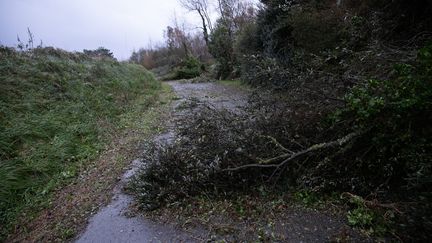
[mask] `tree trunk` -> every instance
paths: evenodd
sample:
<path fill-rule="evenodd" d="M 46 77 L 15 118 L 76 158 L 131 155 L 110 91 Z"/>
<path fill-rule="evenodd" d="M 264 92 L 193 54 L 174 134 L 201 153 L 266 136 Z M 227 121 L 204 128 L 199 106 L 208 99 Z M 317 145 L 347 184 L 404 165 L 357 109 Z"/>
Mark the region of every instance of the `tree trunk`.
<path fill-rule="evenodd" d="M 198 12 L 201 18 L 202 22 L 203 34 L 205 42 L 208 48 L 209 44 L 209 37 L 208 30 L 206 22 L 205 17 L 201 11 L 202 10 L 198 10 Z"/>

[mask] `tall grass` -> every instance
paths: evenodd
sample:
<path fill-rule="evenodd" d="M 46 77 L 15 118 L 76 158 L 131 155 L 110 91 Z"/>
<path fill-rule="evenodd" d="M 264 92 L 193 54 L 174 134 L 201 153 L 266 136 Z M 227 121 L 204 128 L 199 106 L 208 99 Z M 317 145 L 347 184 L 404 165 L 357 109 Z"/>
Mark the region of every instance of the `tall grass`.
<path fill-rule="evenodd" d="M 110 138 L 112 132 L 116 130 L 122 113 L 129 109 L 134 99 L 140 95 L 152 92 L 160 88 L 160 83 L 155 80 L 151 74 L 142 67 L 134 64 L 120 63 L 112 59 L 96 60 L 79 53 L 71 53 L 51 48 L 41 48 L 25 52 L 17 52 L 8 48 L 0 47 L 0 229 L 5 229 L 14 219 L 24 207 L 42 204 L 47 201 L 43 198 L 51 192 L 60 181 L 74 176 L 79 165 L 95 157 Z"/>

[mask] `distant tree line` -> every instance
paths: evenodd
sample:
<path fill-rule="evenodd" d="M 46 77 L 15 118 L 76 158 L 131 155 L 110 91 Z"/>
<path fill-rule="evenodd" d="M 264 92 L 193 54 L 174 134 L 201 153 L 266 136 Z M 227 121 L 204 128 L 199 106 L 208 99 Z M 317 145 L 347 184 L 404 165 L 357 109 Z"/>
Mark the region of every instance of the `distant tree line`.
<path fill-rule="evenodd" d="M 262 0 L 257 4 L 244 0 L 179 0 L 182 6 L 198 16 L 201 21 L 198 32 L 192 32 L 186 31 L 185 27 L 176 23 L 165 30 L 165 41 L 162 45 L 143 48 L 133 52 L 130 61 L 141 64 L 150 69 L 163 66 L 176 67 L 189 57 L 194 57 L 207 66 L 211 66 L 210 70 L 215 78 L 242 77 L 243 80 L 250 81 L 248 66 L 257 61 L 261 62 L 260 67 L 271 65 L 282 67 L 292 64 L 301 50 L 315 54 L 347 45 L 356 48 L 361 48 L 374 41 L 387 40 L 401 40 L 413 37 L 416 33 L 429 32 L 432 28 L 430 18 L 431 0 L 421 0 L 414 3 L 406 0 L 385 1 L 323 0 Z M 214 24 L 209 16 L 212 11 L 217 12 L 218 16 Z M 279 85 L 284 85 L 282 80 Z"/>
<path fill-rule="evenodd" d="M 103 47 L 100 47 L 94 50 L 89 50 L 85 49 L 83 50 L 84 54 L 85 54 L 91 57 L 98 58 L 110 58 L 114 59 L 114 56 L 112 52 L 108 49 Z"/>
<path fill-rule="evenodd" d="M 235 62 L 234 45 L 235 36 L 238 31 L 248 25 L 249 21 L 253 21 L 256 11 L 256 7 L 252 4 L 246 1 L 236 0 L 220 0 L 216 1 L 200 0 L 181 0 L 180 3 L 186 9 L 197 14 L 201 20 L 200 32 L 190 32 L 186 31 L 184 25 L 177 24 L 177 20 L 172 26 L 168 26 L 164 33 L 165 41 L 162 45 L 143 48 L 133 52 L 130 58 L 131 62 L 142 64 L 149 69 L 164 67 L 171 69 L 193 62 L 200 66 L 214 66 L 215 76 L 225 76 L 218 73 L 231 73 L 233 70 L 232 66 Z M 210 17 L 211 7 L 215 7 L 219 16 L 214 26 Z"/>

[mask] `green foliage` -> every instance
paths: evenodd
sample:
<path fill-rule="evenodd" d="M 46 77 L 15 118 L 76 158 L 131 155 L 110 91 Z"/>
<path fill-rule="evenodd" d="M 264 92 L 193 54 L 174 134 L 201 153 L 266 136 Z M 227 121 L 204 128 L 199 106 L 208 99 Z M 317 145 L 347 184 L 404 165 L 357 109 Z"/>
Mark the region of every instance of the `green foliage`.
<path fill-rule="evenodd" d="M 288 61 L 292 42 L 291 37 L 292 28 L 287 21 L 287 18 L 293 1 L 277 0 L 263 2 L 267 7 L 260 10 L 257 19 L 257 33 L 260 47 L 263 55 L 279 59 L 284 61 Z"/>
<path fill-rule="evenodd" d="M 363 232 L 369 235 L 372 235 L 380 237 L 387 235 L 391 229 L 392 217 L 393 219 L 394 215 L 387 214 L 385 219 L 382 212 L 375 212 L 374 210 L 367 208 L 363 206 L 358 207 L 349 211 L 347 215 L 348 223 L 352 226 L 360 228 Z"/>
<path fill-rule="evenodd" d="M 189 79 L 194 78 L 199 76 L 205 71 L 205 67 L 196 57 L 192 56 L 189 55 L 185 60 L 180 63 L 179 67 L 176 68 L 175 73 L 173 79 Z"/>
<path fill-rule="evenodd" d="M 432 146 L 431 136 L 432 129 L 429 125 L 432 121 L 430 111 L 432 107 L 432 77 L 431 73 L 432 61 L 430 57 L 432 46 L 430 45 L 419 51 L 417 65 L 400 64 L 395 66 L 393 79 L 381 81 L 377 80 L 371 80 L 355 88 L 346 96 L 347 106 L 342 115 L 348 119 L 352 119 L 352 126 L 358 129 L 367 131 L 371 136 L 372 144 L 378 152 L 374 160 L 383 161 L 383 165 L 387 164 L 393 172 L 387 172 L 383 175 L 391 174 L 399 180 L 400 176 L 409 180 L 414 178 L 418 182 L 413 187 L 424 187 L 430 185 L 431 171 L 430 163 L 432 156 L 429 151 Z"/>
<path fill-rule="evenodd" d="M 346 97 L 347 104 L 345 109 L 337 113 L 335 121 L 348 120 L 353 128 L 365 131 L 370 137 L 371 145 L 379 152 L 374 159 L 382 162 L 382 166 L 386 165 L 392 170 L 391 177 L 395 176 L 399 180 L 401 175 L 404 179 L 409 175 L 424 175 L 423 179 L 417 178 L 418 186 L 425 186 L 429 182 L 430 170 L 429 162 L 432 158 L 429 149 L 432 145 L 430 138 L 432 129 L 429 125 L 432 119 L 430 112 L 432 105 L 432 77 L 431 72 L 432 60 L 430 56 L 432 45 L 419 50 L 418 61 L 415 65 L 401 64 L 395 65 L 393 78 L 388 80 L 370 80 L 352 89 Z M 391 172 L 386 173 L 382 172 L 386 175 Z"/>
<path fill-rule="evenodd" d="M 257 27 L 256 23 L 253 22 L 245 24 L 243 27 L 237 34 L 236 39 L 234 44 L 234 48 L 235 54 L 238 60 L 239 60 L 245 56 L 255 54 L 259 52 L 259 45 L 257 33 Z"/>
<path fill-rule="evenodd" d="M 235 65 L 235 57 L 233 51 L 234 39 L 233 35 L 234 35 L 226 22 L 220 19 L 217 24 L 214 30 L 210 36 L 209 50 L 218 63 L 216 70 L 216 74 L 217 78 L 225 79 L 231 75 L 234 69 Z"/>
<path fill-rule="evenodd" d="M 372 211 L 371 209 L 367 208 L 364 204 L 364 200 L 357 196 L 353 196 L 355 197 L 350 198 L 350 203 L 354 205 L 354 209 L 349 211 L 347 215 L 347 218 L 350 225 L 364 228 L 373 226 L 374 220 L 376 216 Z"/>
<path fill-rule="evenodd" d="M 396 118 L 405 113 L 415 113 L 415 110 L 424 109 L 430 105 L 429 100 L 432 94 L 431 83 L 424 74 L 427 74 L 427 70 L 420 67 L 416 71 L 413 66 L 406 64 L 400 64 L 395 66 L 395 72 L 397 76 L 394 80 L 370 80 L 363 85 L 353 89 L 351 93 L 347 95 L 348 109 L 355 113 L 356 121 L 360 127 L 374 119 L 378 116 L 385 112 L 392 115 L 392 118 Z M 420 62 L 426 62 L 421 59 Z"/>
<path fill-rule="evenodd" d="M 324 52 L 332 50 L 344 43 L 347 33 L 346 29 L 347 22 L 343 20 L 343 13 L 336 8 L 322 7 L 323 4 L 313 4 L 316 1 L 300 3 L 293 1 L 275 1 L 265 1 L 266 7 L 260 10 L 255 24 L 244 30 L 237 38 L 237 47 L 241 56 L 240 62 L 242 79 L 251 84 L 259 86 L 266 86 L 287 89 L 294 80 L 299 80 L 303 77 L 312 74 L 312 72 L 304 73 L 307 69 L 313 70 L 321 67 L 313 67 L 313 63 L 309 63 L 315 56 L 318 61 L 318 56 Z M 301 60 L 296 56 L 301 55 Z M 250 49 L 249 52 L 243 49 Z"/>
<path fill-rule="evenodd" d="M 366 207 L 364 200 L 357 196 L 355 196 L 350 199 L 350 203 L 354 206 L 347 214 L 348 223 L 352 226 L 359 228 L 365 233 L 369 235 L 380 236 L 384 236 L 393 230 L 391 226 L 394 222 L 395 216 L 394 211 L 390 210 L 385 211 L 378 208 L 374 208 Z"/>
<path fill-rule="evenodd" d="M 315 205 L 320 202 L 320 200 L 319 196 L 315 193 L 309 190 L 299 190 L 294 193 L 294 198 L 306 206 L 311 206 Z"/>
<path fill-rule="evenodd" d="M 397 219 L 404 231 L 412 233 L 418 231 L 426 232 L 430 231 L 430 223 L 432 218 L 430 201 L 432 194 L 430 189 L 432 185 L 432 139 L 432 117 L 431 113 L 432 107 L 432 44 L 419 50 L 417 62 L 412 64 L 401 64 L 395 65 L 392 77 L 387 80 L 371 80 L 353 88 L 346 98 L 347 103 L 345 109 L 338 112 L 335 117 L 335 122 L 340 124 L 344 122 L 351 128 L 364 133 L 349 149 L 343 160 L 349 159 L 356 162 L 347 169 L 340 159 L 333 164 L 332 170 L 343 171 L 345 175 L 351 177 L 351 182 L 339 182 L 338 188 L 356 188 L 359 193 L 386 188 L 382 193 L 387 196 L 398 194 L 399 200 L 406 201 L 423 202 L 407 208 L 406 214 Z M 381 217 L 366 209 L 360 207 L 350 212 L 348 216 L 352 225 L 371 226 L 376 224 L 374 217 Z M 336 173 L 332 179 L 332 183 L 339 181 L 340 175 Z M 414 236 L 422 239 L 429 236 L 425 234 Z M 382 230 L 374 228 L 375 233 L 383 231 Z"/>
<path fill-rule="evenodd" d="M 363 207 L 360 207 L 348 212 L 347 216 L 349 224 L 353 226 L 368 227 L 372 226 L 374 217 L 373 213 L 368 209 Z"/>
<path fill-rule="evenodd" d="M 111 132 L 116 128 L 121 114 L 127 111 L 130 103 L 140 94 L 159 88 L 160 84 L 154 80 L 153 76 L 139 65 L 120 63 L 113 60 L 96 61 L 86 55 L 66 52 L 52 48 L 38 48 L 28 52 L 17 52 L 3 47 L 0 51 L 0 224 L 4 230 L 23 207 L 37 207 L 46 201 L 47 195 L 63 180 L 74 177 L 78 166 L 95 157 L 108 141 Z"/>

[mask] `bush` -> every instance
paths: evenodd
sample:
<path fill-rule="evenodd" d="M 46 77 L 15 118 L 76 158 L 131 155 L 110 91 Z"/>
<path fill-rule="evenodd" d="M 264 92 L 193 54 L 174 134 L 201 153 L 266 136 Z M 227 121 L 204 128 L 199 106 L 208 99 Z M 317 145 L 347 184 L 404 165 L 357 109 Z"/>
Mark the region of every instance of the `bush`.
<path fill-rule="evenodd" d="M 394 227 L 405 233 L 404 240 L 425 240 L 430 237 L 432 218 L 432 194 L 431 190 L 432 184 L 432 117 L 431 113 L 432 105 L 432 44 L 419 50 L 417 63 L 413 65 L 403 64 L 396 65 L 392 77 L 387 80 L 371 80 L 354 88 L 346 97 L 347 104 L 345 108 L 336 113 L 334 120 L 339 132 L 344 125 L 350 130 L 362 131 L 362 135 L 344 151 L 333 156 L 329 163 L 321 164 L 315 172 L 304 177 L 314 178 L 310 186 L 327 190 L 340 190 L 353 191 L 367 197 L 372 192 L 382 200 L 400 201 L 404 202 L 409 201 L 414 203 L 408 204 L 401 203 L 399 208 L 403 208 L 404 214 L 398 214 Z"/>
<path fill-rule="evenodd" d="M 241 68 L 241 80 L 247 84 L 258 87 L 267 87 L 286 88 L 288 84 L 291 80 L 290 77 L 290 73 L 289 69 L 283 66 L 276 59 L 263 57 L 259 55 L 252 55 L 248 56 L 244 56 L 242 59 Z"/>
<path fill-rule="evenodd" d="M 384 182 L 392 189 L 398 190 L 401 185 L 413 193 L 416 189 L 421 191 L 430 188 L 431 175 L 432 147 L 432 129 L 431 125 L 432 119 L 430 112 L 432 105 L 432 45 L 419 50 L 418 62 L 415 66 L 404 64 L 395 65 L 393 78 L 388 80 L 370 80 L 364 84 L 357 86 L 346 96 L 347 104 L 346 108 L 337 115 L 336 121 L 344 121 L 354 128 L 365 132 L 367 139 L 365 144 L 358 146 L 370 146 L 371 152 L 362 155 L 363 167 L 368 170 L 367 177 L 369 181 L 364 183 L 371 185 L 372 180 L 374 180 L 373 186 L 377 186 Z"/>
<path fill-rule="evenodd" d="M 175 73 L 173 79 L 189 79 L 197 77 L 201 75 L 205 70 L 205 66 L 196 58 L 192 56 L 188 56 L 185 60 L 180 63 L 179 67 L 176 68 Z"/>
<path fill-rule="evenodd" d="M 209 50 L 218 63 L 216 70 L 216 78 L 221 79 L 225 79 L 231 75 L 233 71 L 236 64 L 233 48 L 234 42 L 232 30 L 227 26 L 229 25 L 222 20 L 219 20 L 214 30 L 210 35 Z"/>

